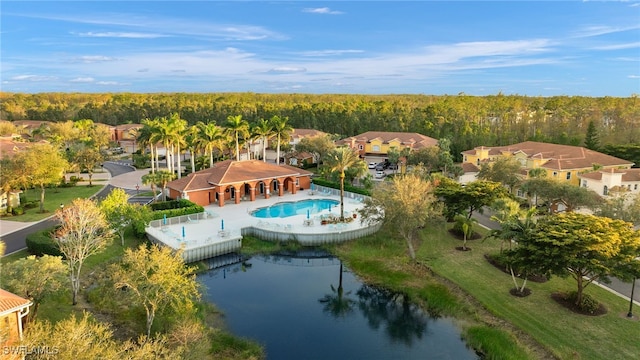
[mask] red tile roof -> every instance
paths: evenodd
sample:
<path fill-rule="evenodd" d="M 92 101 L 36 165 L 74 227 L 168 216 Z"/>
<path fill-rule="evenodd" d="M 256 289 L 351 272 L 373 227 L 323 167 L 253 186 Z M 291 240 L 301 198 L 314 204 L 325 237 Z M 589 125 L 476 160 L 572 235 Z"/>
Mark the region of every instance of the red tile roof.
<path fill-rule="evenodd" d="M 540 167 L 553 170 L 561 170 L 582 169 L 592 167 L 595 163 L 606 167 L 613 166 L 632 166 L 633 162 L 618 158 L 582 147 L 528 141 L 520 143 L 506 146 L 490 148 L 490 154 L 498 154 L 502 152 L 517 153 L 524 153 L 528 158 L 543 159 L 548 159 L 548 161 Z M 486 149 L 486 147 L 479 147 L 472 150 L 463 151 L 463 154 L 476 154 L 476 149 Z"/>
<path fill-rule="evenodd" d="M 354 140 L 357 142 L 369 142 L 375 139 L 378 139 L 385 143 L 395 140 L 399 141 L 400 143 L 413 149 L 418 149 L 428 147 L 437 146 L 438 140 L 429 137 L 418 133 L 400 132 L 369 131 L 358 135 L 340 140 L 336 143 L 343 144 L 350 144 Z"/>
<path fill-rule="evenodd" d="M 621 180 L 624 182 L 640 182 L 640 168 L 622 169 L 615 169 L 611 168 L 613 169 L 609 169 L 580 174 L 579 177 L 586 178 L 596 180 L 601 180 L 603 173 L 621 173 L 622 175 Z"/>
<path fill-rule="evenodd" d="M 185 177 L 169 182 L 167 186 L 172 189 L 179 191 L 192 191 L 212 188 L 217 185 L 227 185 L 259 180 L 268 180 L 281 177 L 288 177 L 309 176 L 313 173 L 296 167 L 285 165 L 277 165 L 257 160 L 236 161 L 230 160 L 226 160 L 214 164 L 213 167 L 190 174 Z"/>
<path fill-rule="evenodd" d="M 5 290 L 0 289 L 0 315 L 18 311 L 25 307 L 30 306 L 32 302 L 19 296 Z"/>
<path fill-rule="evenodd" d="M 294 139 L 298 138 L 299 139 L 306 137 L 311 137 L 323 135 L 327 135 L 327 133 L 318 130 L 312 129 L 294 129 L 291 135 L 291 138 Z"/>

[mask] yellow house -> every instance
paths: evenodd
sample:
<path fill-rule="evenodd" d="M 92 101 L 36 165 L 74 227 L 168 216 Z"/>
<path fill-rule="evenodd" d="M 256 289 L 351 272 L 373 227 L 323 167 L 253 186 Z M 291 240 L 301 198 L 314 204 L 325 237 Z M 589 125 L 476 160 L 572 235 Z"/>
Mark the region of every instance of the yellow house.
<path fill-rule="evenodd" d="M 29 300 L 25 299 L 5 290 L 0 289 L 0 348 L 17 347 L 21 342 L 23 334 L 23 320 L 29 312 L 29 308 L 33 303 Z"/>
<path fill-rule="evenodd" d="M 406 148 L 412 150 L 416 150 L 428 147 L 437 146 L 438 140 L 429 137 L 418 133 L 370 131 L 361 134 L 340 140 L 335 144 L 340 145 L 346 145 L 358 151 L 360 157 L 364 158 L 371 157 L 386 158 L 390 149 L 395 149 L 400 151 Z"/>
<path fill-rule="evenodd" d="M 579 174 L 592 171 L 596 168 L 607 169 L 629 169 L 634 163 L 582 147 L 528 141 L 512 145 L 491 147 L 482 146 L 462 152 L 463 158 L 463 163 L 469 163 L 478 166 L 485 162 L 493 161 L 501 157 L 513 157 L 519 161 L 526 175 L 533 169 L 540 168 L 546 170 L 547 177 L 568 182 L 576 186 L 580 185 Z"/>

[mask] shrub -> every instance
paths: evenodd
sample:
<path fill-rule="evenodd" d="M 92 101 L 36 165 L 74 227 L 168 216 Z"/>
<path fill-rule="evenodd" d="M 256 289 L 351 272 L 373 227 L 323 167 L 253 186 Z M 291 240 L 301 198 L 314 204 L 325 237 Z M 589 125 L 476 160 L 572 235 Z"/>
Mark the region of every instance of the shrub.
<path fill-rule="evenodd" d="M 362 188 L 356 187 L 350 184 L 346 183 L 344 185 L 344 190 L 348 192 L 369 196 L 371 195 L 370 191 Z M 340 189 L 340 184 L 336 183 L 323 179 L 318 178 L 314 178 L 313 183 L 317 185 L 336 189 Z"/>
<path fill-rule="evenodd" d="M 54 256 L 63 256 L 55 242 L 52 237 L 52 233 L 55 231 L 56 227 L 47 229 L 27 235 L 26 240 L 26 244 L 30 254 L 38 256 L 42 256 L 46 254 Z"/>
<path fill-rule="evenodd" d="M 33 201 L 28 201 L 23 204 L 22 206 L 26 211 L 26 209 L 30 209 L 37 208 L 39 205 L 39 201 L 37 200 L 31 200 Z"/>
<path fill-rule="evenodd" d="M 197 206 L 196 204 L 188 200 L 184 199 L 177 200 L 173 200 L 150 204 L 152 211 L 157 211 L 171 209 L 187 208 L 188 207 Z"/>
<path fill-rule="evenodd" d="M 600 303 L 588 294 L 584 293 L 583 292 L 581 304 L 576 304 L 579 310 L 585 313 L 593 314 L 598 312 L 600 308 Z M 571 302 L 575 304 L 577 297 L 577 291 L 573 291 L 566 295 L 566 300 Z"/>
<path fill-rule="evenodd" d="M 24 214 L 24 207 L 20 206 L 16 207 L 15 206 L 12 210 L 12 215 L 14 215 L 15 216 Z"/>

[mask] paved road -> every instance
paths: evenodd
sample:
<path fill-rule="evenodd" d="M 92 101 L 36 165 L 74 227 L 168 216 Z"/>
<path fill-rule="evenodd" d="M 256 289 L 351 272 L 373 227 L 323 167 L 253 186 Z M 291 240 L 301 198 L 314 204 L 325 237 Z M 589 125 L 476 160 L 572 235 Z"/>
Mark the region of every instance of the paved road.
<path fill-rule="evenodd" d="M 55 226 L 58 222 L 55 218 L 51 217 L 49 218 L 14 232 L 1 236 L 6 245 L 5 253 L 9 254 L 26 248 L 26 235 Z M 112 177 L 136 170 L 129 165 L 117 164 L 118 163 L 104 162 L 104 168 L 109 171 Z M 107 185 L 93 197 L 100 199 L 104 198 L 110 191 L 115 188 L 111 185 Z M 135 190 L 127 190 L 128 194 L 135 195 Z"/>
<path fill-rule="evenodd" d="M 5 242 L 6 246 L 5 254 L 9 254 L 26 248 L 26 235 L 55 226 L 59 222 L 54 218 L 52 217 L 27 227 L 3 236 L 2 239 Z"/>

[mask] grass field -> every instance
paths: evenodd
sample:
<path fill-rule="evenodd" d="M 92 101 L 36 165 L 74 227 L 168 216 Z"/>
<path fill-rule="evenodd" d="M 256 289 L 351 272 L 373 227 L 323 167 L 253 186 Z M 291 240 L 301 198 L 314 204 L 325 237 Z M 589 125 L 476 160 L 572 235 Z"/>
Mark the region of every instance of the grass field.
<path fill-rule="evenodd" d="M 45 189 L 44 213 L 40 213 L 39 203 L 36 208 L 26 209 L 24 214 L 17 216 L 10 216 L 1 218 L 5 220 L 24 222 L 30 222 L 42 220 L 54 214 L 61 204 L 68 204 L 73 200 L 77 198 L 87 198 L 94 195 L 102 189 L 103 185 L 94 185 L 90 187 L 85 185 L 81 185 L 73 187 L 69 187 L 51 188 Z M 22 194 L 21 198 L 25 201 L 40 200 L 40 189 L 28 189 Z"/>

